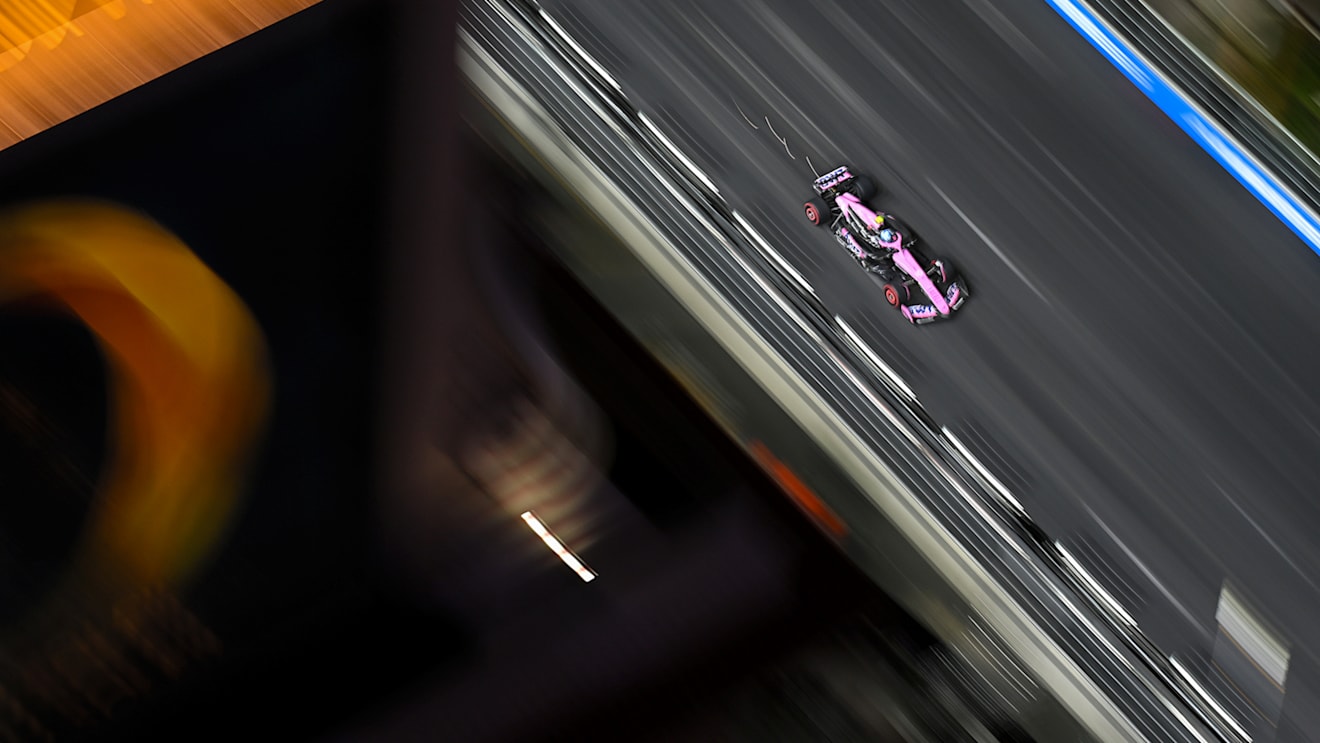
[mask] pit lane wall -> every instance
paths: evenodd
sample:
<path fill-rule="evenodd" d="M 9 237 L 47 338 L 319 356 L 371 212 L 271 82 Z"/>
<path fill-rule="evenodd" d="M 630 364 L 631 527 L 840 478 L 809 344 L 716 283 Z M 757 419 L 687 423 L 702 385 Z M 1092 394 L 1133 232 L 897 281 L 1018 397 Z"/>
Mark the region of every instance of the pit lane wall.
<path fill-rule="evenodd" d="M 1151 7 L 1141 0 L 1044 0 L 1200 146 L 1315 252 L 1320 255 L 1320 163 L 1286 128 Z"/>

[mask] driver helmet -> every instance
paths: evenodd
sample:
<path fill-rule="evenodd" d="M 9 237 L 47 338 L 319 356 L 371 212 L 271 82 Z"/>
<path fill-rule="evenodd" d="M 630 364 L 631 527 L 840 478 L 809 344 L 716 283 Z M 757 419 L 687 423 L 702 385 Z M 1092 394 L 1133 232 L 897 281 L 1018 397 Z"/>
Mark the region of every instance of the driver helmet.
<path fill-rule="evenodd" d="M 887 227 L 881 229 L 878 235 L 881 241 L 885 243 L 891 243 L 896 239 L 896 235 L 895 231 Z"/>

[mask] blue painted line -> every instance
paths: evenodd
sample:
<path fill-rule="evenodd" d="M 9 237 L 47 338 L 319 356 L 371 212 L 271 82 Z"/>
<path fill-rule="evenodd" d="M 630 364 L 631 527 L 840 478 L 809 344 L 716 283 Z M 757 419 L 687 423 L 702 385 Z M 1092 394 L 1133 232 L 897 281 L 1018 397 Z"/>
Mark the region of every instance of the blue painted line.
<path fill-rule="evenodd" d="M 1106 27 L 1093 11 L 1077 0 L 1046 0 L 1054 9 L 1168 116 L 1314 251 L 1320 255 L 1320 218 L 1304 203 L 1295 197 L 1244 148 L 1240 145 L 1215 122 L 1202 115 L 1192 101 L 1158 75 L 1130 45 Z"/>

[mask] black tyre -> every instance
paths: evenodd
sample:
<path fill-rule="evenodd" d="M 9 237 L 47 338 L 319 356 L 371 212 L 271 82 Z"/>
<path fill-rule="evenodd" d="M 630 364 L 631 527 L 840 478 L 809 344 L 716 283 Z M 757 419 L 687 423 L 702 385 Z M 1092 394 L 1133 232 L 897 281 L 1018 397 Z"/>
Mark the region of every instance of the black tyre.
<path fill-rule="evenodd" d="M 929 265 L 930 269 L 929 273 L 932 277 L 941 283 L 947 283 L 954 280 L 957 276 L 956 270 L 952 263 L 945 258 L 932 260 Z"/>
<path fill-rule="evenodd" d="M 818 226 L 824 226 L 829 224 L 830 220 L 830 212 L 828 204 L 821 197 L 813 197 L 804 204 L 804 214 L 809 222 Z"/>
<path fill-rule="evenodd" d="M 849 186 L 849 191 L 862 200 L 865 201 L 872 199 L 879 193 L 879 188 L 876 182 L 869 176 L 860 174 L 855 176 L 852 182 Z"/>

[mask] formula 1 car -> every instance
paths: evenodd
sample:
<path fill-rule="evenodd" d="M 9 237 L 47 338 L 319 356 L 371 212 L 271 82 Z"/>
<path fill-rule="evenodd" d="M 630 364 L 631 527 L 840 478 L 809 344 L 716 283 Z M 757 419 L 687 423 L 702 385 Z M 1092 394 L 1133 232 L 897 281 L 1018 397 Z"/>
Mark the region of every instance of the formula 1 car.
<path fill-rule="evenodd" d="M 949 260 L 941 258 L 927 259 L 917 252 L 917 234 L 891 215 L 875 211 L 865 205 L 879 190 L 874 181 L 865 175 L 852 173 L 848 166 L 842 166 L 814 180 L 813 187 L 816 194 L 804 204 L 805 217 L 813 224 L 830 229 L 838 243 L 850 253 L 864 269 L 884 281 L 883 291 L 887 302 L 901 311 L 905 318 L 914 324 L 923 324 L 949 318 L 960 308 L 969 296 L 965 280 L 957 274 Z"/>

